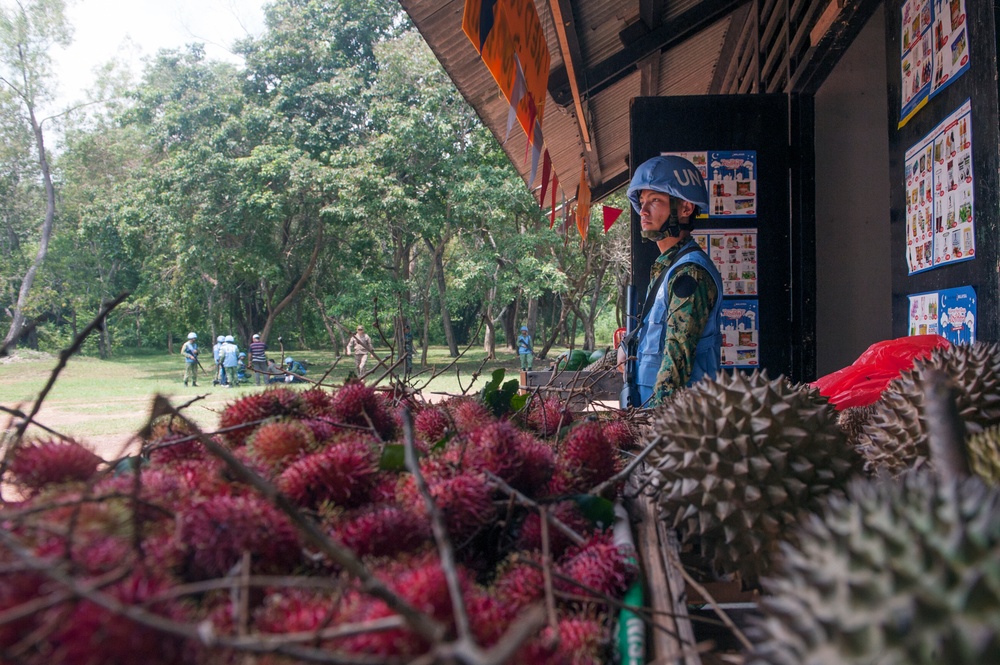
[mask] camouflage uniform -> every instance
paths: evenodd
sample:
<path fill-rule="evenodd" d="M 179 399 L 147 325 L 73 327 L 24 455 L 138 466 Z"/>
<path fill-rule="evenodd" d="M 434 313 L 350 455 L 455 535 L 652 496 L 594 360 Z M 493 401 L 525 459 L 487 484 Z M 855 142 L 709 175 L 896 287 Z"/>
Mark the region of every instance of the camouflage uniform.
<path fill-rule="evenodd" d="M 690 376 L 696 348 L 719 294 L 711 275 L 702 267 L 689 263 L 678 268 L 665 286 L 669 295 L 667 320 L 665 326 L 664 354 L 657 377 L 653 394 L 645 406 L 649 407 L 659 405 L 677 389 L 686 385 Z M 655 260 L 650 272 L 650 286 L 660 274 L 671 267 L 685 242 L 679 242 L 664 252 Z M 652 298 L 655 294 L 648 293 L 646 298 Z"/>

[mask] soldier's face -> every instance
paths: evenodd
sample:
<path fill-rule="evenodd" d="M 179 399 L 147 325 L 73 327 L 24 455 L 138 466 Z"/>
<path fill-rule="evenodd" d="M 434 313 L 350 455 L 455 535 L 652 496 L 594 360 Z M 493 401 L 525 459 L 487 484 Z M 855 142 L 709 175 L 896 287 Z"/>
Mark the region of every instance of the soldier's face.
<path fill-rule="evenodd" d="M 670 215 L 670 196 L 664 193 L 652 190 L 642 190 L 639 197 L 640 207 L 640 222 L 642 230 L 655 232 L 659 231 Z"/>

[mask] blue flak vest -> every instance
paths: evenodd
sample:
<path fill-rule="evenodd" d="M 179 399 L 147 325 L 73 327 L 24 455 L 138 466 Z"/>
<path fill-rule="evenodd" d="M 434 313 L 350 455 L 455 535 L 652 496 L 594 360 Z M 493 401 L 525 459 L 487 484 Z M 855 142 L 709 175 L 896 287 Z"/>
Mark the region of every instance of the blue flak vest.
<path fill-rule="evenodd" d="M 692 263 L 702 267 L 710 274 L 716 285 L 717 297 L 695 350 L 691 375 L 686 385 L 690 386 L 704 377 L 715 378 L 721 364 L 721 313 L 723 301 L 723 288 L 721 275 L 707 254 L 697 246 L 693 250 L 682 248 L 678 259 L 668 269 L 655 295 L 654 301 L 637 334 L 637 382 L 641 403 L 645 405 L 652 395 L 664 353 L 665 331 L 668 298 L 667 289 L 674 272 L 683 264 Z"/>

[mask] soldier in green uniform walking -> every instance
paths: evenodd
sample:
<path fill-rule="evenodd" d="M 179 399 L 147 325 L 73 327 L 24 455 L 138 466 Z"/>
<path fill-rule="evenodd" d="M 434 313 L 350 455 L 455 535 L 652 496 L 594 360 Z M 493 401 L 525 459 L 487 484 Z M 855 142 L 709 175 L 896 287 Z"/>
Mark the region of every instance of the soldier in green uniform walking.
<path fill-rule="evenodd" d="M 690 385 L 704 377 L 715 377 L 721 362 L 721 336 L 722 279 L 713 262 L 690 235 L 698 212 L 708 207 L 707 191 L 701 175 L 692 162 L 677 156 L 659 156 L 645 162 L 636 169 L 627 194 L 640 219 L 643 239 L 656 243 L 661 253 L 650 270 L 650 288 L 642 320 L 638 322 L 633 341 L 636 352 L 636 382 L 641 406 L 648 407 L 659 405 L 677 389 Z M 625 344 L 619 350 L 619 367 L 625 367 Z"/>

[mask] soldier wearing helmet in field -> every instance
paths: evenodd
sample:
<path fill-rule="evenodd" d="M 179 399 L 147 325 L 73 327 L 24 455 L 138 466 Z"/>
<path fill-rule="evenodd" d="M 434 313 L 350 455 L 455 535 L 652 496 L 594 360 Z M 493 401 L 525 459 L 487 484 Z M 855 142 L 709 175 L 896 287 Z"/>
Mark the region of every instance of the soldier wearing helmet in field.
<path fill-rule="evenodd" d="M 188 386 L 189 380 L 193 386 L 197 386 L 197 378 L 198 356 L 199 352 L 197 342 L 197 334 L 194 332 L 190 332 L 181 348 L 181 353 L 185 360 L 184 386 Z"/>
<path fill-rule="evenodd" d="M 709 257 L 691 236 L 694 219 L 708 204 L 706 187 L 699 171 L 690 161 L 677 156 L 659 156 L 646 161 L 637 168 L 628 190 L 628 196 L 640 219 L 643 240 L 656 242 L 660 254 L 650 270 L 650 285 L 640 319 L 632 336 L 619 350 L 619 365 L 623 368 L 626 358 L 625 347 L 635 351 L 635 384 L 638 390 L 638 403 L 645 407 L 656 406 L 680 388 L 690 385 L 704 377 L 714 377 L 720 367 L 722 286 L 721 276 Z"/>

